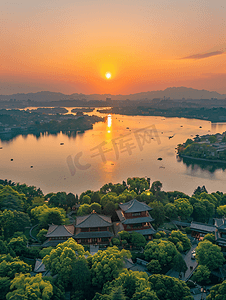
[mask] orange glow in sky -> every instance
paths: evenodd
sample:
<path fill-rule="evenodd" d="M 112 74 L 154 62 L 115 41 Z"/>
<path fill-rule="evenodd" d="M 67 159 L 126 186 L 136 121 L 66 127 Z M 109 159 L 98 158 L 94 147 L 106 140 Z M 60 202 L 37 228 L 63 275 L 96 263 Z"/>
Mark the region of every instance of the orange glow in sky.
<path fill-rule="evenodd" d="M 156 1 L 144 0 L 120 0 L 110 1 L 98 0 L 94 1 L 86 0 L 82 1 L 74 0 L 38 1 L 16 0 L 10 3 L 5 1 L 1 5 L 0 94 L 5 94 L 35 92 L 46 90 L 69 94 L 73 93 L 128 94 L 163 89 L 174 86 L 183 86 L 226 93 L 226 45 L 225 41 L 226 29 L 226 10 L 225 0 L 212 1 L 208 0 L 160 0 Z M 107 73 L 112 74 L 108 79 Z"/>

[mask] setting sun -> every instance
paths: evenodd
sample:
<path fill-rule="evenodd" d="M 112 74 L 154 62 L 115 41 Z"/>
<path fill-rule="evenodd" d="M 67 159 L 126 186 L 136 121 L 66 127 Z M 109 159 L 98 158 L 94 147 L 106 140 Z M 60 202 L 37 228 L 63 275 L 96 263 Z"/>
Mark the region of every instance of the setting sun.
<path fill-rule="evenodd" d="M 105 75 L 105 76 L 107 79 L 111 79 L 111 73 L 109 72 L 108 71 Z"/>

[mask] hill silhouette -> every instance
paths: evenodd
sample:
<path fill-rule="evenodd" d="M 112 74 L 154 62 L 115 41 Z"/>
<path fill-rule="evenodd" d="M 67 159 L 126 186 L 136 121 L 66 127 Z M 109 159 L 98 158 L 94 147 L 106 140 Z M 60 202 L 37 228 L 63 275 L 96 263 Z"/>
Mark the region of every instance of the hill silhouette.
<path fill-rule="evenodd" d="M 46 91 L 43 91 L 35 93 L 21 93 L 9 95 L 0 95 L 0 99 L 1 101 L 13 99 L 20 100 L 20 101 L 29 99 L 33 101 L 43 102 L 65 100 L 105 100 L 110 97 L 113 100 L 124 100 L 128 99 L 133 101 L 138 100 L 145 100 L 143 99 L 151 100 L 155 98 L 162 98 L 179 99 L 185 98 L 186 99 L 209 99 L 213 98 L 222 99 L 226 99 L 226 94 L 220 94 L 216 92 L 213 92 L 205 90 L 200 90 L 191 88 L 183 87 L 170 87 L 163 90 L 151 91 L 132 94 L 126 95 L 96 94 L 92 94 L 88 95 L 80 93 L 75 93 L 68 95 L 62 93 Z"/>

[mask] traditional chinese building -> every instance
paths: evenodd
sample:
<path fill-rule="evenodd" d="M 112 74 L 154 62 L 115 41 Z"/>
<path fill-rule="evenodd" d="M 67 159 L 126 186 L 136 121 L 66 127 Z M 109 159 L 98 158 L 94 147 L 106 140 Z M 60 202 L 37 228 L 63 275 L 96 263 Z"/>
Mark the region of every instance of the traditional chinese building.
<path fill-rule="evenodd" d="M 98 215 L 95 211 L 89 215 L 81 216 L 76 218 L 76 232 L 74 236 L 74 238 L 78 243 L 83 244 L 97 244 L 108 245 L 114 235 L 113 232 L 113 225 L 110 217 L 103 215 Z"/>
<path fill-rule="evenodd" d="M 215 219 L 216 232 L 215 233 L 216 244 L 221 247 L 223 253 L 226 254 L 226 222 L 225 218 L 222 219 Z"/>
<path fill-rule="evenodd" d="M 63 243 L 64 242 L 71 237 L 73 237 L 74 233 L 75 233 L 75 229 L 74 225 L 50 225 L 50 226 L 46 235 L 47 241 L 44 242 L 42 246 L 44 247 L 48 247 L 50 246 L 54 247 L 58 245 L 59 243 Z"/>
<path fill-rule="evenodd" d="M 202 239 L 206 234 L 211 233 L 215 233 L 216 228 L 215 225 L 211 225 L 203 223 L 195 222 L 191 222 L 190 228 L 192 232 L 191 233 L 192 236 L 198 239 Z"/>
<path fill-rule="evenodd" d="M 120 204 L 119 205 L 120 209 L 116 211 L 117 214 L 119 219 L 122 224 L 125 231 L 134 231 L 139 233 L 145 236 L 148 240 L 152 239 L 152 237 L 155 232 L 151 224 L 151 222 L 155 220 L 150 216 L 149 211 L 153 210 L 146 204 L 142 202 L 140 202 L 135 199 L 134 199 L 126 203 Z"/>

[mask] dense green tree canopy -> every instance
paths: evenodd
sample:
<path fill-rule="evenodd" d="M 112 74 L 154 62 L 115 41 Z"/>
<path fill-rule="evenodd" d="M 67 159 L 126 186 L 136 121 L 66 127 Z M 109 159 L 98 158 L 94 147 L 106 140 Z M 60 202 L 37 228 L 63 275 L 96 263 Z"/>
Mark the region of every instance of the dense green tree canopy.
<path fill-rule="evenodd" d="M 187 219 L 192 214 L 193 210 L 193 208 L 188 199 L 184 198 L 180 198 L 174 201 L 175 208 L 176 206 L 178 216 L 182 217 L 180 218 L 183 219 Z"/>
<path fill-rule="evenodd" d="M 152 211 L 150 213 L 151 215 L 154 219 L 154 223 L 156 227 L 160 227 L 159 226 L 164 223 L 165 217 L 164 207 L 162 203 L 158 201 L 154 201 L 155 202 L 151 202 L 149 205 L 152 209 Z"/>
<path fill-rule="evenodd" d="M 130 252 L 125 250 L 119 251 L 117 247 L 115 246 L 113 247 L 109 247 L 105 250 L 103 251 L 99 250 L 92 258 L 92 265 L 91 272 L 92 284 L 100 288 L 104 285 L 103 284 L 114 279 L 118 277 L 120 271 L 122 270 L 124 262 L 124 257 L 131 257 Z"/>
<path fill-rule="evenodd" d="M 25 227 L 30 225 L 30 220 L 29 216 L 25 213 L 19 211 L 15 211 L 5 210 L 2 212 L 0 212 L 0 234 L 2 234 L 3 235 L 5 239 L 9 238 L 13 235 L 15 231 L 23 231 Z"/>
<path fill-rule="evenodd" d="M 153 194 L 155 194 L 160 191 L 161 191 L 162 187 L 162 183 L 160 181 L 156 181 L 154 182 L 153 182 L 151 187 L 150 190 Z"/>
<path fill-rule="evenodd" d="M 186 284 L 182 281 L 176 278 L 171 277 L 163 275 L 156 274 L 149 277 L 149 281 L 151 284 L 151 290 L 152 290 L 156 293 L 159 300 L 193 300 L 193 298 L 191 295 L 190 290 Z"/>
<path fill-rule="evenodd" d="M 172 220 L 177 219 L 178 215 L 177 210 L 175 205 L 171 203 L 167 203 L 164 208 L 165 216 Z"/>
<path fill-rule="evenodd" d="M 136 292 L 133 296 L 132 300 L 159 300 L 159 299 L 154 291 L 149 288 L 145 288 L 144 290 Z"/>
<path fill-rule="evenodd" d="M 149 182 L 144 178 L 132 177 L 134 178 L 128 178 L 127 180 L 127 184 L 129 188 L 129 190 L 133 190 L 134 191 L 138 194 L 140 194 L 144 191 L 148 189 L 149 189 L 150 185 L 149 187 Z"/>
<path fill-rule="evenodd" d="M 106 282 L 104 285 L 103 290 L 102 289 L 103 294 L 107 294 L 110 295 L 114 289 L 121 286 L 127 299 L 132 299 L 133 296 L 136 292 L 141 291 L 146 288 L 151 286 L 150 285 L 147 279 L 148 279 L 148 275 L 144 272 L 137 272 L 125 270 L 123 270 L 119 275 L 117 278 L 110 282 Z"/>
<path fill-rule="evenodd" d="M 42 243 L 46 240 L 46 235 L 48 231 L 47 229 L 41 229 L 36 236 L 38 240 Z"/>
<path fill-rule="evenodd" d="M 43 259 L 43 263 L 45 264 L 46 268 L 46 269 L 51 271 L 52 275 L 54 275 L 58 274 L 58 275 L 62 281 L 66 285 L 72 280 L 71 276 L 74 265 L 75 262 L 78 257 L 82 257 L 86 254 L 85 253 L 83 246 L 78 244 L 73 238 L 69 238 L 66 242 L 58 244 L 57 247 L 52 250 L 49 255 L 46 255 Z"/>
<path fill-rule="evenodd" d="M 72 272 L 71 275 L 73 279 L 72 284 L 74 290 L 83 291 L 87 294 L 89 293 L 89 291 L 91 284 L 91 276 L 90 271 L 88 267 L 88 264 L 85 258 L 84 257 L 80 257 L 75 260 L 75 261 L 72 268 Z"/>
<path fill-rule="evenodd" d="M 210 282 L 209 279 L 211 272 L 207 266 L 203 265 L 199 265 L 196 270 L 194 274 L 193 275 L 193 281 L 194 281 L 201 285 L 206 285 Z"/>
<path fill-rule="evenodd" d="M 10 291 L 10 285 L 11 279 L 10 281 L 9 277 L 0 277 L 0 299 L 3 299 L 1 300 L 5 299 L 7 293 Z"/>
<path fill-rule="evenodd" d="M 149 242 L 146 246 L 144 252 L 145 258 L 147 261 L 151 261 L 153 259 L 158 260 L 161 267 L 162 268 L 166 266 L 172 266 L 175 257 L 178 253 L 176 247 L 172 242 L 159 239 L 158 240 L 154 240 Z"/>
<path fill-rule="evenodd" d="M 9 241 L 8 246 L 10 248 L 17 254 L 15 255 L 20 255 L 24 253 L 27 245 L 27 241 L 22 237 L 24 236 L 20 236 L 16 238 L 13 238 Z"/>
<path fill-rule="evenodd" d="M 217 212 L 220 217 L 225 216 L 226 216 L 226 205 L 221 205 L 223 206 L 219 206 L 217 209 Z"/>
<path fill-rule="evenodd" d="M 225 261 L 220 247 L 211 243 L 210 241 L 206 240 L 199 243 L 196 249 L 196 259 L 200 265 L 202 265 L 206 266 L 211 270 L 217 269 L 218 267 L 222 266 L 223 262 Z"/>
<path fill-rule="evenodd" d="M 218 284 L 214 286 L 210 289 L 210 294 L 205 298 L 208 300 L 226 300 L 226 280 L 224 281 L 220 284 Z"/>
<path fill-rule="evenodd" d="M 13 279 L 16 273 L 21 273 L 25 274 L 30 272 L 31 270 L 31 266 L 20 260 L 16 258 L 17 259 L 12 260 L 11 262 L 4 260 L 0 263 L 0 277 L 8 277 L 11 279 Z"/>
<path fill-rule="evenodd" d="M 7 294 L 6 297 L 7 300 L 21 299 L 32 300 L 50 300 L 53 294 L 53 288 L 50 282 L 48 281 L 44 281 L 41 274 L 39 274 L 33 277 L 30 277 L 30 274 L 17 274 L 15 278 L 12 280 L 10 289 L 13 290 Z"/>
<path fill-rule="evenodd" d="M 66 213 L 64 209 L 56 207 L 49 207 L 45 204 L 42 206 L 38 206 L 32 209 L 31 211 L 31 215 L 35 218 L 39 220 L 41 228 L 42 227 L 48 228 L 48 224 L 53 224 L 58 225 L 65 224 L 66 220 Z"/>
<path fill-rule="evenodd" d="M 58 192 L 58 193 L 51 196 L 49 200 L 48 205 L 56 207 L 67 208 L 66 193 L 64 192 Z"/>
<path fill-rule="evenodd" d="M 172 231 L 170 236 L 169 236 L 168 240 L 172 242 L 176 245 L 177 248 L 180 252 L 189 250 L 191 247 L 191 243 L 189 239 L 186 234 L 185 234 L 178 230 L 173 230 L 175 231 Z"/>
<path fill-rule="evenodd" d="M 146 243 L 147 243 L 145 237 L 141 234 L 137 232 L 132 232 L 131 235 L 131 242 L 134 247 L 139 247 L 137 248 L 145 247 Z"/>

